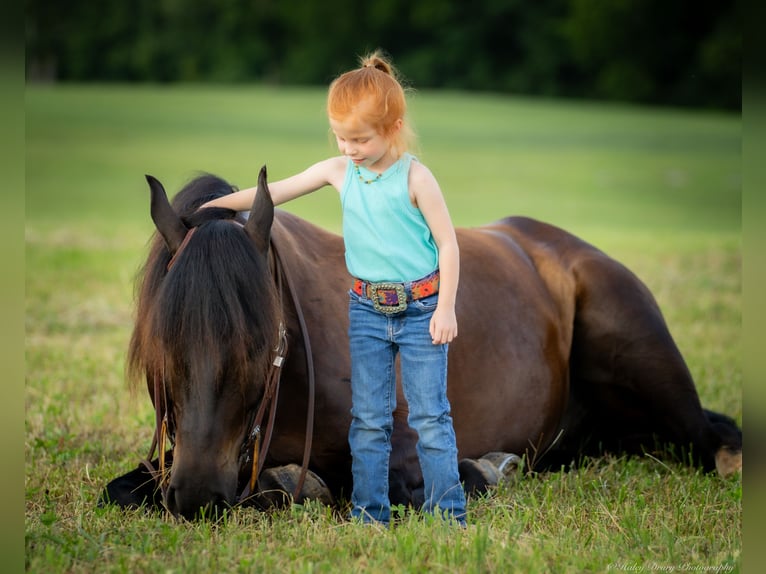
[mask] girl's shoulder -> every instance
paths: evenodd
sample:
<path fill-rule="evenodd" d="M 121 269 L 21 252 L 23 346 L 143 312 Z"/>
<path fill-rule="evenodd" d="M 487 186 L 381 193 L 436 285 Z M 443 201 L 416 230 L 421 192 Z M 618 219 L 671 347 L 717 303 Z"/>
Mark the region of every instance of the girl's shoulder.
<path fill-rule="evenodd" d="M 426 185 L 435 183 L 435 177 L 428 167 L 413 156 L 410 164 L 409 175 L 408 179 L 410 186 Z"/>
<path fill-rule="evenodd" d="M 335 156 L 318 162 L 315 166 L 321 169 L 328 173 L 332 173 L 346 170 L 348 163 L 348 159 L 344 156 Z"/>
<path fill-rule="evenodd" d="M 314 165 L 311 169 L 319 171 L 323 179 L 338 190 L 342 187 L 348 165 L 348 159 L 343 156 L 336 156 L 321 161 Z"/>
<path fill-rule="evenodd" d="M 413 157 L 409 170 L 408 181 L 409 195 L 411 204 L 416 208 L 420 208 L 423 198 L 441 193 L 439 185 L 435 177 L 428 167 Z"/>
<path fill-rule="evenodd" d="M 347 168 L 349 163 L 349 159 L 345 156 L 335 156 L 327 159 L 327 161 L 330 166 L 332 166 L 332 170 L 345 172 Z"/>

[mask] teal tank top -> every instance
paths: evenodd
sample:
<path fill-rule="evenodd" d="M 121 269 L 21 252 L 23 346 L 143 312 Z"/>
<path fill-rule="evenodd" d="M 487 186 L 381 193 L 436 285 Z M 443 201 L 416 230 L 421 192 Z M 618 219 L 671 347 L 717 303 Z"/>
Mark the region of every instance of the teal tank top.
<path fill-rule="evenodd" d="M 402 157 L 379 176 L 360 166 L 361 180 L 353 163 L 349 160 L 344 182 L 340 195 L 342 207 L 346 265 L 352 276 L 371 282 L 391 281 L 396 282 L 408 282 L 427 276 L 438 268 L 438 248 L 422 213 L 410 203 L 408 179 L 411 162 L 416 159 L 406 152 Z"/>

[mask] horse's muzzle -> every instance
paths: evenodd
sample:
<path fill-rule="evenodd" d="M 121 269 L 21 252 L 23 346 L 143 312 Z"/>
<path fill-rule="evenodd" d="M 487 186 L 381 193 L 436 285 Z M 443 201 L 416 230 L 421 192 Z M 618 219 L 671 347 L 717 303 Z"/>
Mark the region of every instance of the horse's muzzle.
<path fill-rule="evenodd" d="M 188 520 L 209 519 L 215 520 L 222 517 L 231 506 L 226 497 L 223 493 L 218 493 L 202 488 L 192 488 L 180 489 L 171 485 L 166 491 L 164 503 L 167 509 L 175 516 L 184 518 Z"/>

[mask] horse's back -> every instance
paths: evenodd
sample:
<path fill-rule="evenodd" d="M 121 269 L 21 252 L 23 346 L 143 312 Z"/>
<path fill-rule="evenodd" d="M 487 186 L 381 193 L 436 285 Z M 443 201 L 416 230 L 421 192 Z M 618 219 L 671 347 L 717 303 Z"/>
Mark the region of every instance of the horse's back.
<path fill-rule="evenodd" d="M 592 245 L 557 227 L 522 217 L 512 217 L 500 223 L 530 257 L 551 292 L 562 306 L 573 309 L 570 358 L 570 389 L 566 413 L 560 425 L 567 432 L 558 447 L 560 456 L 569 457 L 574 453 L 596 453 L 605 448 L 617 451 L 641 452 L 657 443 L 672 443 L 685 448 L 690 444 L 705 468 L 714 468 L 714 456 L 723 443 L 738 448 L 741 444 L 736 426 L 727 420 L 726 428 L 717 430 L 702 407 L 691 374 L 672 336 L 656 300 L 646 285 L 629 269 Z M 557 285 L 562 276 L 568 285 L 565 294 Z"/>

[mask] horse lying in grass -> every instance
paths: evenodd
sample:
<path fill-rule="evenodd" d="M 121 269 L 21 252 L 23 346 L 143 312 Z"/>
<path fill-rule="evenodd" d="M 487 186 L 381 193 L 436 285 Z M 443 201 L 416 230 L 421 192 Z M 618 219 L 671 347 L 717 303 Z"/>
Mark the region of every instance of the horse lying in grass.
<path fill-rule="evenodd" d="M 145 464 L 108 484 L 101 501 L 126 506 L 157 504 L 187 519 L 240 504 L 267 505 L 316 497 L 329 503 L 351 492 L 351 459 L 347 440 L 351 404 L 347 306 L 352 279 L 345 269 L 343 239 L 291 214 L 273 209 L 263 168 L 250 218 L 224 209 L 196 209 L 203 203 L 233 190 L 227 182 L 207 174 L 192 181 L 170 203 L 160 182 L 149 176 L 151 214 L 157 229 L 140 285 L 136 323 L 129 349 L 129 369 L 134 378 L 144 378 L 157 415 L 154 444 Z M 482 227 L 457 231 L 461 257 L 461 280 L 456 306 L 461 335 L 450 345 L 448 387 L 459 453 L 461 478 L 470 493 L 487 489 L 524 458 L 529 469 L 555 468 L 603 452 L 638 453 L 668 444 L 679 459 L 728 476 L 741 467 L 741 431 L 731 418 L 702 409 L 692 378 L 650 291 L 632 272 L 594 247 L 559 228 L 527 218 L 510 217 Z M 417 437 L 407 425 L 407 403 L 398 390 L 390 467 L 391 503 L 418 506 L 422 501 L 422 480 L 415 448 Z"/>

